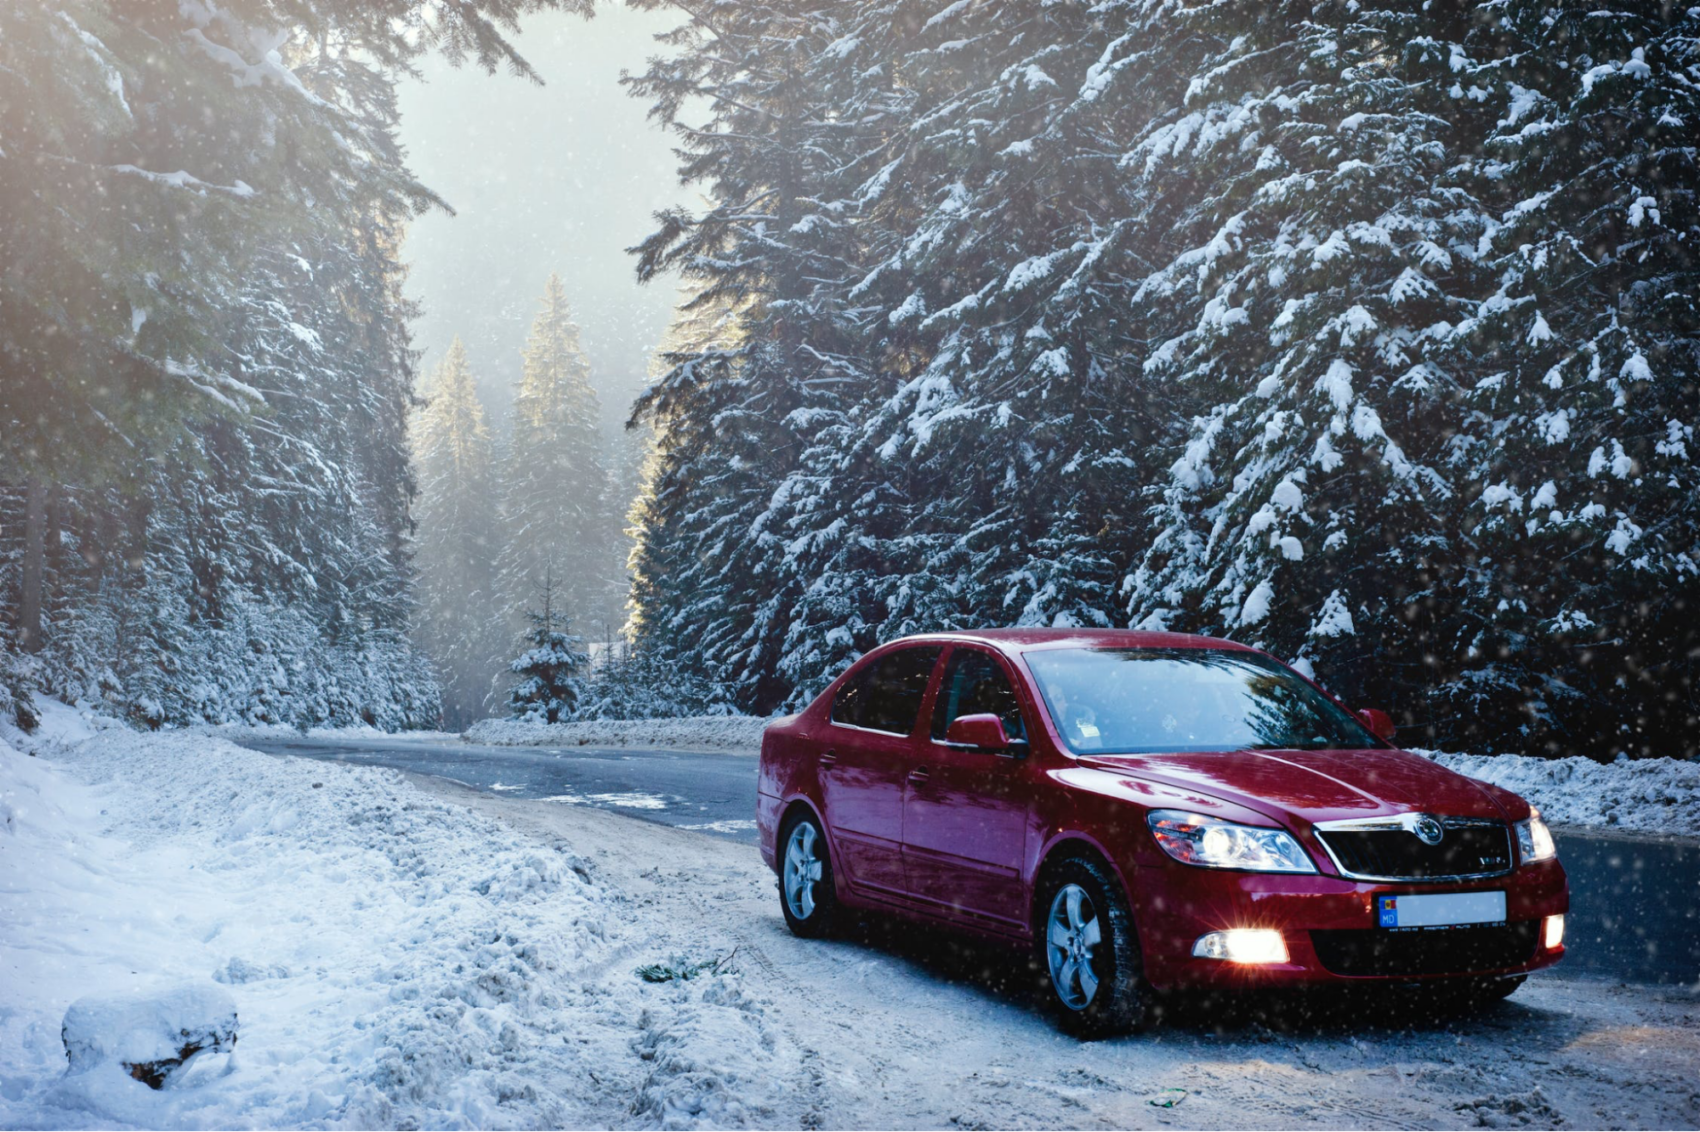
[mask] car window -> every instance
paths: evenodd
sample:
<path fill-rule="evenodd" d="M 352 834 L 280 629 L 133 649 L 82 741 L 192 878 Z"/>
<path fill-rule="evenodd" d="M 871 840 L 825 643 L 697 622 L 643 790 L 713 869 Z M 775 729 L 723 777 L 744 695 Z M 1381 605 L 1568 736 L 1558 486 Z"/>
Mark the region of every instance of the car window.
<path fill-rule="evenodd" d="M 907 735 L 913 730 L 933 668 L 942 651 L 940 646 L 904 648 L 881 657 L 843 687 L 835 697 L 831 718 L 834 722 L 875 730 Z"/>
<path fill-rule="evenodd" d="M 1364 726 L 1289 669 L 1255 653 L 1212 649 L 1070 649 L 1029 652 L 1027 661 L 1059 733 L 1073 752 L 1137 753 L 1231 751 L 1269 749 L 1325 750 L 1385 747 Z"/>
<path fill-rule="evenodd" d="M 1001 719 L 1007 736 L 1012 739 L 1024 739 L 1025 735 L 1017 696 L 1003 669 L 991 655 L 975 649 L 959 647 L 953 652 L 940 687 L 933 714 L 931 734 L 935 740 L 943 740 L 952 721 L 961 716 L 976 714 L 995 714 Z"/>

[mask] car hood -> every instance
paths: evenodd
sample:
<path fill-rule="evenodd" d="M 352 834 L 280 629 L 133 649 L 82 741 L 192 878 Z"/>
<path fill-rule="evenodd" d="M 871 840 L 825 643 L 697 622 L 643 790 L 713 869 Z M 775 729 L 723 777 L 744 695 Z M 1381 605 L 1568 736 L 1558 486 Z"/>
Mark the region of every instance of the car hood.
<path fill-rule="evenodd" d="M 1397 749 L 1314 751 L 1287 750 L 1128 755 L 1091 755 L 1079 759 L 1085 765 L 1220 798 L 1275 817 L 1289 816 L 1315 822 L 1418 811 L 1444 816 L 1508 819 L 1496 800 L 1481 784 L 1425 758 Z"/>

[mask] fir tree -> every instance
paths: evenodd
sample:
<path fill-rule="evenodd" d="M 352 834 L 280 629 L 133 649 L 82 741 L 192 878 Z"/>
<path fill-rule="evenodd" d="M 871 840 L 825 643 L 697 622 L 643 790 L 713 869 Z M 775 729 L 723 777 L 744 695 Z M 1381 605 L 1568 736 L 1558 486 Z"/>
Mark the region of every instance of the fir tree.
<path fill-rule="evenodd" d="M 736 332 L 704 348 L 683 349 L 639 404 L 639 414 L 656 429 L 658 467 L 633 564 L 640 647 L 673 651 L 740 709 L 770 711 L 790 690 L 781 666 L 795 606 L 810 582 L 791 562 L 795 541 L 822 536 L 789 524 L 793 479 L 814 439 L 841 421 L 868 378 L 850 295 L 868 265 L 871 230 L 860 226 L 861 195 L 893 175 L 893 113 L 908 97 L 888 66 L 892 25 L 884 8 L 805 0 L 731 7 L 668 37 L 677 50 L 628 82 L 681 137 L 682 177 L 705 186 L 714 203 L 699 214 L 676 211 L 661 215 L 659 230 L 640 246 L 639 278 L 677 268 L 696 293 L 686 310 L 731 313 Z M 697 97 L 707 98 L 714 126 L 702 130 L 683 113 Z"/>
<path fill-rule="evenodd" d="M 574 717 L 583 693 L 583 675 L 589 663 L 589 657 L 579 649 L 583 639 L 569 633 L 569 619 L 557 606 L 551 567 L 546 566 L 540 587 L 541 607 L 528 611 L 531 628 L 525 639 L 531 646 L 511 663 L 510 671 L 520 677 L 511 690 L 508 703 L 514 717 L 522 720 L 549 723 L 566 722 Z"/>
<path fill-rule="evenodd" d="M 1696 545 L 1691 467 L 1695 365 L 1693 162 L 1693 14 L 1651 4 L 1601 12 L 1520 1 L 1486 7 L 1130 0 L 1085 6 L 983 1 L 963 4 L 750 4 L 683 28 L 635 86 L 671 124 L 691 97 L 709 98 L 711 127 L 684 129 L 684 177 L 709 189 L 709 209 L 668 214 L 640 251 L 639 277 L 677 266 L 738 322 L 728 344 L 681 350 L 640 407 L 657 432 L 655 475 L 641 506 L 633 597 L 636 640 L 746 711 L 803 701 L 867 646 L 909 631 L 986 624 L 1134 624 L 1225 633 L 1269 647 L 1353 698 L 1383 704 L 1424 740 L 1598 752 L 1691 749 Z"/>
<path fill-rule="evenodd" d="M 458 729 L 490 714 L 492 691 L 507 638 L 495 589 L 494 557 L 498 546 L 497 487 L 493 443 L 462 342 L 456 338 L 433 374 L 426 392 L 427 402 L 416 418 L 413 439 L 420 484 L 416 562 L 419 572 L 419 640 L 441 675 L 445 725 Z"/>
<path fill-rule="evenodd" d="M 552 7 L 584 10 L 578 0 L 475 0 L 428 14 L 419 0 L 281 7 L 266 0 L 140 5 L 68 0 L 0 7 L 0 263 L 0 510 L 0 582 L 8 642 L 39 653 L 29 671 L 48 691 L 106 699 L 141 722 L 234 721 L 429 723 L 436 717 L 434 684 L 405 639 L 413 585 L 407 537 L 413 488 L 404 436 L 413 376 L 397 250 L 401 224 L 436 199 L 408 174 L 395 139 L 394 78 L 425 50 L 530 72 L 503 37 L 523 12 Z M 216 138 L 263 138 L 259 145 L 209 144 Z"/>
<path fill-rule="evenodd" d="M 498 561 L 498 588 L 511 632 L 527 622 L 530 602 L 547 569 L 553 567 L 564 579 L 559 588 L 567 605 L 592 622 L 616 622 L 621 576 L 618 548 L 613 539 L 609 482 L 602 455 L 598 400 L 559 276 L 550 277 L 526 347 L 522 375 L 516 391 L 512 434 L 502 471 L 504 538 Z"/>
<path fill-rule="evenodd" d="M 1217 632 L 1271 648 L 1403 714 L 1403 725 L 1426 724 L 1423 657 L 1449 648 L 1458 547 L 1451 517 L 1456 491 L 1445 470 L 1451 398 L 1462 380 L 1450 358 L 1450 328 L 1482 284 L 1475 249 L 1486 219 L 1459 169 L 1479 144 L 1482 111 L 1451 101 L 1452 64 L 1476 25 L 1467 16 L 1415 15 L 1389 9 L 1329 9 L 1329 21 L 1261 6 L 1268 39 L 1227 35 L 1247 25 L 1226 8 L 1200 17 L 1225 45 L 1189 90 L 1187 112 L 1150 133 L 1132 154 L 1159 188 L 1212 187 L 1171 219 L 1166 262 L 1135 293 L 1161 337 L 1144 368 L 1187 389 L 1197 407 L 1193 430 L 1170 470 L 1140 566 L 1128 579 L 1131 615 L 1138 624 Z M 1398 57 L 1384 51 L 1387 41 L 1408 44 Z"/>
<path fill-rule="evenodd" d="M 1496 282 L 1457 332 L 1473 374 L 1454 450 L 1471 550 L 1461 610 L 1470 628 L 1441 690 L 1452 742 L 1482 742 L 1550 753 L 1669 755 L 1700 750 L 1700 617 L 1700 481 L 1693 458 L 1700 365 L 1700 216 L 1696 200 L 1695 122 L 1700 122 L 1700 25 L 1693 11 L 1634 4 L 1612 9 L 1511 5 L 1496 28 L 1495 50 L 1456 68 L 1460 99 L 1489 92 L 1499 120 L 1487 142 L 1484 171 L 1501 191 L 1482 245 Z"/>

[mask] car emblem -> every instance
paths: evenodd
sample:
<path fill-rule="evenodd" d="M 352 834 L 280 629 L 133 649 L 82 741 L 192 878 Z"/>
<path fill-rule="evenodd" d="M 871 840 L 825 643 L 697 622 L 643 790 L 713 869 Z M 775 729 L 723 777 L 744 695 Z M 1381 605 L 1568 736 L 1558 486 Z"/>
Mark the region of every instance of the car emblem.
<path fill-rule="evenodd" d="M 1413 823 L 1412 831 L 1421 841 L 1430 846 L 1438 845 L 1444 837 L 1444 828 L 1437 819 L 1429 815 L 1422 815 Z"/>

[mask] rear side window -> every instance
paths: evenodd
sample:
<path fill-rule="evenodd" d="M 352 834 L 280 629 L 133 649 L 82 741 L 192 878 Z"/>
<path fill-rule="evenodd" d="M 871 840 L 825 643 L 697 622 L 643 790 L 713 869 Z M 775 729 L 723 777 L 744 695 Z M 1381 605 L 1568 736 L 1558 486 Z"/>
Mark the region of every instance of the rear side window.
<path fill-rule="evenodd" d="M 886 655 L 875 662 L 844 686 L 835 697 L 831 718 L 833 722 L 874 730 L 906 735 L 913 731 L 932 671 L 943 649 L 935 646 L 907 648 Z"/>
<path fill-rule="evenodd" d="M 940 687 L 933 714 L 931 734 L 935 740 L 943 740 L 951 723 L 960 716 L 978 714 L 995 714 L 1002 720 L 1006 735 L 1013 739 L 1024 739 L 1025 735 L 1017 696 L 1002 668 L 992 656 L 974 649 L 958 647 L 953 653 Z"/>

